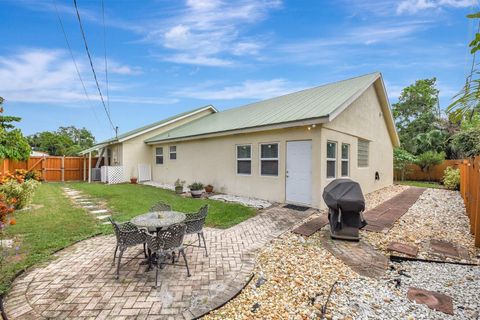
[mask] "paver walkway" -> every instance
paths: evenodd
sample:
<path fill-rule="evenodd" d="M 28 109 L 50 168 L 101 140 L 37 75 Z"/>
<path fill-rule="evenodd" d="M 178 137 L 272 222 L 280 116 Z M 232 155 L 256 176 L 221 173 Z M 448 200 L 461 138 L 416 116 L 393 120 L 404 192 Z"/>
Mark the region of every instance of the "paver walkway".
<path fill-rule="evenodd" d="M 255 252 L 273 238 L 278 236 L 312 214 L 313 210 L 302 212 L 278 207 L 274 207 L 246 221 L 226 230 L 206 228 L 205 233 L 210 256 L 205 258 L 203 249 L 188 247 L 187 254 L 191 268 L 192 276 L 187 278 L 185 268 L 168 266 L 160 272 L 160 286 L 154 289 L 155 271 L 144 273 L 145 266 L 139 266 L 139 259 L 127 260 L 137 254 L 141 249 L 130 249 L 126 251 L 125 263 L 122 267 L 119 280 L 114 280 L 115 269 L 112 265 L 113 250 L 115 246 L 114 235 L 97 237 L 80 242 L 58 253 L 58 259 L 29 271 L 16 279 L 5 301 L 5 308 L 9 319 L 85 319 L 89 318 L 102 319 L 188 319 L 199 316 L 227 301 L 243 287 L 253 270 Z"/>
<path fill-rule="evenodd" d="M 382 203 L 376 207 L 364 213 L 364 217 L 368 224 L 362 230 L 387 233 L 393 226 L 396 221 L 405 214 L 408 210 L 418 199 L 425 190 L 425 188 L 411 187 L 401 193 Z"/>

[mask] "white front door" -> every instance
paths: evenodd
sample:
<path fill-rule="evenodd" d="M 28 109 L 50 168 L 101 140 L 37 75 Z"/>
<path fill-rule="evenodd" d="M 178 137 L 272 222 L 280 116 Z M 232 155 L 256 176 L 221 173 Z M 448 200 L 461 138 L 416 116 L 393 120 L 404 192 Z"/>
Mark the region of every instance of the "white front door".
<path fill-rule="evenodd" d="M 291 141 L 287 142 L 286 169 L 286 202 L 289 203 L 296 204 L 311 205 L 312 167 L 312 144 L 310 140 L 305 141 Z"/>

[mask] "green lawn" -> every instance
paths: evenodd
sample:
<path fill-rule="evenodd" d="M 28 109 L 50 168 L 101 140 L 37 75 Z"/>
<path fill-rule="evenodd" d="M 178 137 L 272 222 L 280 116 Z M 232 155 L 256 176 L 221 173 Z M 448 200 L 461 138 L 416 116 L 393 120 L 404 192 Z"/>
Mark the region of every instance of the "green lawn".
<path fill-rule="evenodd" d="M 172 206 L 172 209 L 181 212 L 196 212 L 205 204 L 209 204 L 210 208 L 206 221 L 206 225 L 210 227 L 223 228 L 227 228 L 239 223 L 255 215 L 257 210 L 238 204 L 228 203 L 212 200 L 185 198 L 177 195 L 172 191 L 156 188 L 151 186 L 128 184 L 107 185 L 95 183 L 90 184 L 86 183 L 70 183 L 69 185 L 73 188 L 84 192 L 100 200 L 105 200 L 107 204 L 115 213 L 114 219 L 121 221 L 126 221 L 140 214 L 146 213 L 157 201 L 162 201 Z"/>
<path fill-rule="evenodd" d="M 428 188 L 444 189 L 445 187 L 441 184 L 437 182 L 417 181 L 396 181 L 397 185 L 398 184 L 417 187 Z"/>
<path fill-rule="evenodd" d="M 98 224 L 89 214 L 82 209 L 73 207 L 71 203 L 63 194 L 60 184 L 52 183 L 48 184 L 44 183 L 39 186 L 34 197 L 32 209 L 15 213 L 17 224 L 6 228 L 3 238 L 8 239 L 14 239 L 16 248 L 8 250 L 8 256 L 1 266 L 0 279 L 0 294 L 4 293 L 17 273 L 21 270 L 43 261 L 48 260 L 53 252 L 68 246 L 77 241 L 93 235 L 100 231 Z"/>

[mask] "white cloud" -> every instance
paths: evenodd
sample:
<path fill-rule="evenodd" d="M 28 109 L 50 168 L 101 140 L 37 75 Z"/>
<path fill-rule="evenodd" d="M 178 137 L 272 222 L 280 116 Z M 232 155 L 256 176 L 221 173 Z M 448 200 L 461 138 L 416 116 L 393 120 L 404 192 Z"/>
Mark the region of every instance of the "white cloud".
<path fill-rule="evenodd" d="M 85 94 L 74 65 L 66 50 L 42 49 L 36 49 L 26 49 L 14 55 L 0 56 L 0 85 L 2 97 L 11 102 L 46 103 L 62 104 L 68 106 L 83 104 L 88 100 Z M 110 101 L 155 104 L 170 104 L 178 101 L 171 99 L 148 97 L 124 97 L 116 96 L 117 91 L 123 93 L 129 84 L 111 77 L 109 86 L 110 92 Z M 91 101 L 95 106 L 100 107 L 99 101 L 100 99 L 87 61 L 77 58 L 77 63 Z M 114 60 L 108 60 L 109 72 L 113 75 L 122 75 L 126 76 L 138 74 L 139 68 L 124 65 Z M 102 67 L 96 68 L 98 79 L 102 81 L 103 60 L 94 60 L 95 64 Z M 101 88 L 104 89 L 104 83 L 100 82 Z"/>
<path fill-rule="evenodd" d="M 256 55 L 262 47 L 261 41 L 250 38 L 246 39 L 245 32 L 246 27 L 264 19 L 269 10 L 280 7 L 281 2 L 277 0 L 245 0 L 236 2 L 197 0 L 187 0 L 186 8 L 166 21 L 148 26 L 150 30 L 146 35 L 145 39 L 172 51 L 171 55 L 164 55 L 165 60 L 181 63 L 211 66 L 224 66 L 233 64 L 230 56 L 239 56 Z"/>
<path fill-rule="evenodd" d="M 265 99 L 286 94 L 304 89 L 303 87 L 293 84 L 285 79 L 277 78 L 278 79 L 266 80 L 249 80 L 245 81 L 239 85 L 228 86 L 218 89 L 214 89 L 204 86 L 200 86 L 177 91 L 174 95 L 185 97 L 212 101 L 213 100 L 253 99 Z"/>
<path fill-rule="evenodd" d="M 398 5 L 396 10 L 397 14 L 409 13 L 412 14 L 429 9 L 440 9 L 444 7 L 463 8 L 469 7 L 473 6 L 477 4 L 477 0 L 402 0 Z"/>

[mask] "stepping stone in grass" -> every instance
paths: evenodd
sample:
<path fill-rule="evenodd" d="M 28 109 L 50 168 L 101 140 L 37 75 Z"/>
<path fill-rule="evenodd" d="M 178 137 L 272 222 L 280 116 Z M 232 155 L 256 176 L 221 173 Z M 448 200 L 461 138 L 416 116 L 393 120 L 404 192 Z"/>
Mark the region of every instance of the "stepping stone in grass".
<path fill-rule="evenodd" d="M 97 210 L 90 211 L 90 212 L 95 214 L 104 213 L 110 212 L 108 210 L 104 209 L 101 209 Z"/>
<path fill-rule="evenodd" d="M 416 257 L 418 253 L 418 247 L 413 245 L 406 244 L 398 242 L 392 242 L 388 245 L 387 250 L 389 251 L 393 251 L 401 253 L 409 256 Z"/>
<path fill-rule="evenodd" d="M 95 217 L 100 220 L 103 220 L 111 216 L 109 215 L 102 215 Z"/>
<path fill-rule="evenodd" d="M 416 288 L 410 287 L 407 293 L 407 298 L 410 300 L 420 304 L 425 304 L 428 308 L 448 314 L 453 315 L 453 301 L 451 297 L 444 294 L 432 291 Z"/>
<path fill-rule="evenodd" d="M 81 204 L 82 207 L 88 209 L 93 209 L 98 208 L 98 206 L 93 204 L 91 205 L 83 205 Z"/>

